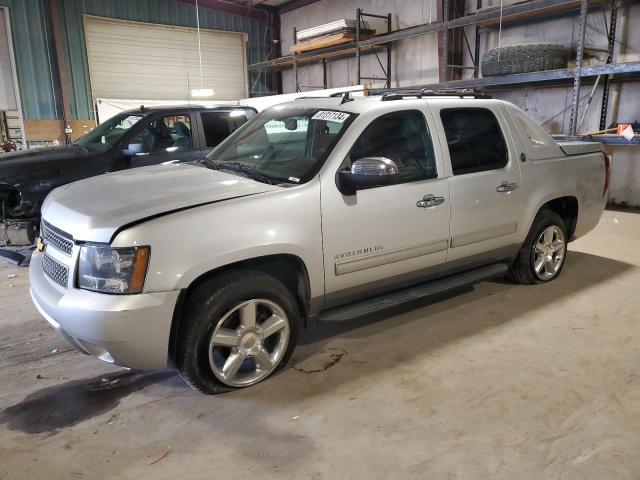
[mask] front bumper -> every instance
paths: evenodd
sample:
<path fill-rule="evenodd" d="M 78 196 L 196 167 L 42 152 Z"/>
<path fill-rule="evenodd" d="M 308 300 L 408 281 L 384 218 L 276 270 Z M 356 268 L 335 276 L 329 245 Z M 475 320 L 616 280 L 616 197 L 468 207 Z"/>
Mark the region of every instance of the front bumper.
<path fill-rule="evenodd" d="M 168 369 L 169 365 L 168 358 L 170 332 L 173 314 L 180 291 L 131 295 L 108 295 L 72 288 L 64 288 L 51 281 L 45 274 L 42 267 L 42 253 L 35 251 L 31 260 L 29 273 L 31 297 L 38 310 L 45 318 L 70 344 L 83 353 L 94 355 L 102 360 L 125 367 L 148 370 Z"/>

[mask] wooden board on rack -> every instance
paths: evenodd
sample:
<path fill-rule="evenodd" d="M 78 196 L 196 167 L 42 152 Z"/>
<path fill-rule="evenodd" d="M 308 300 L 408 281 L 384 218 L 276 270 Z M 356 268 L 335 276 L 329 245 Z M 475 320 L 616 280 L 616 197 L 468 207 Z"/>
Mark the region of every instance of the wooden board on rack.
<path fill-rule="evenodd" d="M 356 36 L 354 32 L 346 31 L 335 34 L 322 36 L 303 42 L 293 45 L 288 49 L 293 53 L 299 53 L 321 49 L 347 43 L 355 42 Z M 361 34 L 360 37 L 361 40 L 367 39 L 372 36 L 368 34 Z"/>

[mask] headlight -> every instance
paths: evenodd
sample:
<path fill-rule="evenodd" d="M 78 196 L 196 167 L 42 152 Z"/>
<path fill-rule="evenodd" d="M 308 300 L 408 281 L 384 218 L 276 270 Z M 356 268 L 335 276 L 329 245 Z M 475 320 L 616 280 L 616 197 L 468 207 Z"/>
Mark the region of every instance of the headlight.
<path fill-rule="evenodd" d="M 81 247 L 80 251 L 78 269 L 78 287 L 82 289 L 111 294 L 136 294 L 142 292 L 148 266 L 150 247 L 112 248 L 108 246 L 95 246 L 89 245 Z"/>

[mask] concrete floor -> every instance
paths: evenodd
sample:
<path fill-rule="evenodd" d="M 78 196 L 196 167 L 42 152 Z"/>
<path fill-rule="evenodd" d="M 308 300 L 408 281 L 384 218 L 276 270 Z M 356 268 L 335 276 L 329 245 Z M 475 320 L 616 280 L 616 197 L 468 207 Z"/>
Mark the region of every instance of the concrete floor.
<path fill-rule="evenodd" d="M 173 373 L 129 373 L 70 350 L 37 314 L 28 297 L 26 269 L 0 266 L 0 479 L 205 478 L 295 479 L 346 478 L 387 479 L 512 479 L 516 478 L 639 479 L 640 473 L 640 214 L 608 210 L 595 231 L 572 245 L 565 270 L 557 282 L 531 287 L 493 281 L 428 304 L 424 303 L 369 319 L 305 333 L 290 368 L 263 384 L 224 395 L 204 396 L 190 390 Z M 160 462 L 149 464 L 167 452 Z"/>

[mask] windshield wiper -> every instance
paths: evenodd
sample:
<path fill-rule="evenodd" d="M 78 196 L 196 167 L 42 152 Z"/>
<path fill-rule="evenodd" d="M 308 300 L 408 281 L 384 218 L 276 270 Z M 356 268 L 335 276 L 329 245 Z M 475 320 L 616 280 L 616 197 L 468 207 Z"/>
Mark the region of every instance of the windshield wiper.
<path fill-rule="evenodd" d="M 226 169 L 245 174 L 249 177 L 255 180 L 270 184 L 274 183 L 271 178 L 259 172 L 252 168 L 242 164 L 238 162 L 225 162 L 217 164 L 207 159 L 207 163 L 211 165 L 215 169 Z"/>

